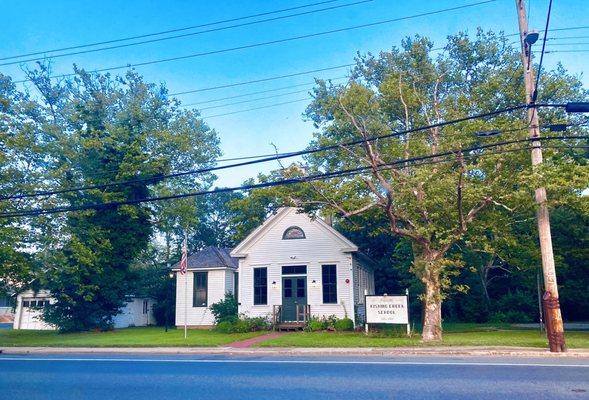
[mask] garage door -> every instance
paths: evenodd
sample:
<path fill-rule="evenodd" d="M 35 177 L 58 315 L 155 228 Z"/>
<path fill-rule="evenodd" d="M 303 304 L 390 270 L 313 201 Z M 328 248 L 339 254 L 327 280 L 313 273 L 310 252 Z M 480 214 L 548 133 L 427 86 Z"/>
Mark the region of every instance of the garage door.
<path fill-rule="evenodd" d="M 51 330 L 55 327 L 44 322 L 42 318 L 42 310 L 44 306 L 49 305 L 49 300 L 46 299 L 26 298 L 22 300 L 20 320 L 18 329 L 43 330 Z"/>

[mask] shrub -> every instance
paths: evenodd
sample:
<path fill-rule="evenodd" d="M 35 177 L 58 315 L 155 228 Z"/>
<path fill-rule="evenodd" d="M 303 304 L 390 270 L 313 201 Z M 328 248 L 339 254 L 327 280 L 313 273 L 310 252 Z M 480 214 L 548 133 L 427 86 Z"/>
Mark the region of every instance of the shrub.
<path fill-rule="evenodd" d="M 306 328 L 307 331 L 312 332 L 324 330 L 326 329 L 326 325 L 325 320 L 319 319 L 315 317 L 312 317 L 308 322 Z"/>
<path fill-rule="evenodd" d="M 352 320 L 348 318 L 338 319 L 335 315 L 331 315 L 326 317 L 324 316 L 320 318 L 312 317 L 307 323 L 305 330 L 309 332 L 319 331 L 323 330 L 334 331 L 349 331 L 354 329 L 354 325 Z"/>
<path fill-rule="evenodd" d="M 507 311 L 505 312 L 496 312 L 490 316 L 489 321 L 495 323 L 525 323 L 532 322 L 533 320 L 530 315 L 524 312 L 520 311 Z"/>
<path fill-rule="evenodd" d="M 250 318 L 241 316 L 243 317 L 239 320 L 243 320 L 248 323 L 249 329 L 248 331 L 252 332 L 257 331 L 268 330 L 271 328 L 271 324 L 267 318 L 261 317 L 254 317 Z"/>
<path fill-rule="evenodd" d="M 250 325 L 249 321 L 241 319 L 239 319 L 233 322 L 233 326 L 232 333 L 241 333 L 250 332 Z"/>
<path fill-rule="evenodd" d="M 334 315 L 330 315 L 330 316 L 322 318 L 323 322 L 325 325 L 324 329 L 331 331 L 335 331 L 336 330 L 335 325 L 338 320 L 338 318 Z"/>
<path fill-rule="evenodd" d="M 217 325 L 222 322 L 228 321 L 232 322 L 238 319 L 238 304 L 234 296 L 230 293 L 226 293 L 224 299 L 210 306 L 211 311 L 215 318 L 215 322 Z"/>
<path fill-rule="evenodd" d="M 232 333 L 233 331 L 234 322 L 230 321 L 221 321 L 216 325 L 214 329 L 219 332 L 224 333 Z"/>
<path fill-rule="evenodd" d="M 232 320 L 228 320 L 222 321 L 217 324 L 214 329 L 219 332 L 224 333 L 241 333 L 258 331 L 265 330 L 269 330 L 270 324 L 266 318 L 260 317 L 251 318 L 242 316 L 240 319 L 236 318 Z"/>
<path fill-rule="evenodd" d="M 531 322 L 538 316 L 538 310 L 535 295 L 532 293 L 521 290 L 515 290 L 504 295 L 496 301 L 493 308 L 495 312 L 491 314 L 489 320 L 492 322 L 502 322 L 515 323 L 519 322 L 523 323 L 527 322 Z"/>
<path fill-rule="evenodd" d="M 335 321 L 334 327 L 336 331 L 352 331 L 354 328 L 354 324 L 352 320 L 348 318 L 342 318 L 344 319 L 339 319 Z"/>

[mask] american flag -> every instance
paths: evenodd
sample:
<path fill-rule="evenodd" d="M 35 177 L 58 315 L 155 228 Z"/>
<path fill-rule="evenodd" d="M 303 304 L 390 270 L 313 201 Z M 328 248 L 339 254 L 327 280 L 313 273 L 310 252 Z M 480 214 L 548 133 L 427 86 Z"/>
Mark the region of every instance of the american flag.
<path fill-rule="evenodd" d="M 183 242 L 182 249 L 182 253 L 180 263 L 180 274 L 184 275 L 187 271 L 187 242 L 186 237 Z"/>

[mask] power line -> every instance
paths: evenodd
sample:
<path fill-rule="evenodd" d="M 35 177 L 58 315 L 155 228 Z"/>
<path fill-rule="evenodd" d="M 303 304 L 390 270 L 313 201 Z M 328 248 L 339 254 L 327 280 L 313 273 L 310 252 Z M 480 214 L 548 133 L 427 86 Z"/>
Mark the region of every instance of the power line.
<path fill-rule="evenodd" d="M 573 27 L 553 28 L 550 30 L 553 32 L 559 31 L 563 31 L 580 30 L 589 29 L 589 26 L 573 26 Z M 504 35 L 505 37 L 518 36 L 520 35 L 519 31 L 518 33 L 515 33 Z M 540 30 L 539 32 L 545 32 L 544 30 Z"/>
<path fill-rule="evenodd" d="M 309 97 L 304 97 L 306 98 L 302 98 L 294 100 L 277 103 L 275 103 L 268 105 L 251 108 L 235 111 L 218 114 L 211 115 L 207 115 L 200 117 L 204 120 L 225 116 L 248 112 L 263 109 L 272 108 L 284 105 L 302 102 L 305 101 L 309 101 Z"/>
<path fill-rule="evenodd" d="M 553 40 L 561 40 L 580 39 L 585 39 L 589 38 L 589 36 L 564 36 L 562 37 L 554 37 L 548 38 L 546 39 L 550 41 Z"/>
<path fill-rule="evenodd" d="M 83 210 L 112 208 L 124 205 L 135 205 L 143 203 L 199 196 L 218 193 L 249 190 L 267 187 L 288 185 L 345 176 L 350 176 L 373 170 L 373 166 L 364 166 L 350 169 L 305 176 L 247 185 L 187 193 L 130 200 L 72 206 L 33 209 L 25 211 L 0 214 L 0 218 L 4 218 L 41 215 Z M 535 140 L 550 141 L 550 140 L 589 139 L 589 136 L 552 136 L 554 137 L 529 138 L 506 141 L 462 149 L 460 148 L 438 153 L 402 159 L 387 163 L 383 163 L 378 166 L 379 171 L 399 164 L 403 165 L 432 159 L 438 162 L 440 157 L 455 155 L 459 153 L 468 153 L 513 144 L 528 142 Z M 521 150 L 528 150 L 530 146 L 524 146 Z M 476 154 L 478 158 L 482 154 Z"/>
<path fill-rule="evenodd" d="M 435 128 L 437 128 L 472 120 L 486 118 L 505 113 L 528 108 L 528 105 L 519 105 L 475 115 L 414 128 L 407 130 L 392 132 L 388 134 L 374 136 L 336 144 L 323 146 L 270 156 L 252 161 L 248 161 L 220 166 L 209 167 L 169 174 L 154 175 L 147 177 L 102 184 L 89 185 L 80 187 L 46 191 L 41 191 L 0 197 L 0 200 L 20 199 L 31 197 L 46 196 L 85 190 L 102 189 L 115 186 L 128 185 L 138 183 L 152 183 L 158 180 L 167 179 L 190 175 L 207 173 L 220 170 L 233 168 L 305 155 L 325 151 L 337 149 L 348 146 L 353 146 L 391 137 L 396 137 Z M 536 106 L 545 107 L 559 106 L 561 105 L 544 104 L 540 104 Z"/>
<path fill-rule="evenodd" d="M 325 31 L 312 33 L 264 42 L 255 43 L 222 49 L 190 54 L 182 56 L 172 57 L 157 60 L 153 60 L 132 64 L 122 65 L 97 69 L 89 72 L 95 73 L 100 72 L 104 72 L 141 66 L 151 65 L 161 63 L 188 59 L 230 52 L 283 43 L 316 37 L 365 28 L 411 19 L 444 13 L 477 6 L 498 1 L 496 0 L 486 0 L 478 2 L 470 3 L 465 5 L 447 8 L 412 15 L 352 26 Z M 64 78 L 74 76 L 76 73 L 70 73 L 51 76 L 48 78 Z M 21 81 L 15 81 L 15 83 L 22 83 L 31 79 L 26 79 Z"/>
<path fill-rule="evenodd" d="M 211 109 L 222 108 L 240 104 L 248 103 L 253 102 L 264 100 L 291 95 L 295 94 L 308 93 L 310 89 L 306 89 L 302 90 L 290 92 L 261 97 L 253 99 L 243 100 L 235 102 L 205 107 L 202 107 L 197 110 L 201 111 Z"/>
<path fill-rule="evenodd" d="M 253 92 L 246 93 L 238 95 L 229 96 L 207 100 L 184 104 L 181 105 L 181 107 L 190 107 L 202 104 L 207 104 L 221 101 L 250 96 L 252 95 L 261 94 L 280 91 L 286 89 L 304 86 L 306 86 L 310 89 L 314 87 L 315 83 L 303 83 L 291 85 L 265 90 Z M 346 76 L 341 77 L 326 79 L 332 81 L 337 81 L 349 78 Z"/>
<path fill-rule="evenodd" d="M 116 45 L 112 46 L 66 53 L 48 56 L 52 59 L 95 52 L 96 52 L 146 44 L 181 38 L 220 31 L 274 21 L 305 15 L 312 14 L 324 11 L 328 11 L 374 1 L 372 0 L 362 0 L 356 2 L 333 6 L 320 9 L 291 14 L 238 24 L 215 28 L 194 32 L 160 38 L 152 39 L 138 42 Z M 39 58 L 33 58 L 22 60 L 0 63 L 0 66 L 5 66 L 45 60 L 46 56 Z"/>
<path fill-rule="evenodd" d="M 538 87 L 540 80 L 542 69 L 543 60 L 545 52 L 547 38 L 549 30 L 549 25 L 551 13 L 552 4 L 553 0 L 549 1 L 545 27 L 544 32 L 545 32 L 543 40 L 538 71 L 536 78 L 535 86 L 532 95 L 531 103 L 535 103 L 537 99 L 538 93 Z"/>
<path fill-rule="evenodd" d="M 564 53 L 578 53 L 589 52 L 589 49 L 577 49 L 573 50 L 549 50 L 545 52 L 545 54 Z"/>
<path fill-rule="evenodd" d="M 574 42 L 570 43 L 550 43 L 547 45 L 552 46 L 570 46 L 585 45 L 589 45 L 589 42 Z"/>
<path fill-rule="evenodd" d="M 323 68 L 305 71 L 282 75 L 275 76 L 246 81 L 239 82 L 215 86 L 191 90 L 185 91 L 180 92 L 170 93 L 170 96 L 176 96 L 193 93 L 215 90 L 246 85 L 264 82 L 298 76 L 312 74 L 312 73 L 321 72 L 351 67 L 357 65 L 354 63 L 347 64 Z"/>
<path fill-rule="evenodd" d="M 561 31 L 578 30 L 589 29 L 589 25 L 585 26 L 568 27 L 562 28 L 555 28 L 551 29 L 552 32 Z"/>
<path fill-rule="evenodd" d="M 174 33 L 183 31 L 237 21 L 264 16 L 316 6 L 336 2 L 341 0 L 328 0 L 304 5 L 255 14 L 207 23 L 152 33 L 133 36 L 129 37 L 103 41 L 80 45 L 66 47 L 23 54 L 0 58 L 0 60 L 6 60 L 43 54 L 77 49 L 115 43 L 119 42 L 156 36 L 170 33 Z"/>

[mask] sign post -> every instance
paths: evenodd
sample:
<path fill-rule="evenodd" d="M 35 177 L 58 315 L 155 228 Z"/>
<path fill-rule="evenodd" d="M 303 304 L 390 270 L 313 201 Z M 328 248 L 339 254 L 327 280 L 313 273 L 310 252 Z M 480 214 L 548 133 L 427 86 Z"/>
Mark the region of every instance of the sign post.
<path fill-rule="evenodd" d="M 369 331 L 368 321 L 367 316 L 367 309 L 366 300 L 366 296 L 368 296 L 368 290 L 366 289 L 364 290 L 365 302 L 364 301 L 365 309 L 365 334 L 368 335 Z"/>
<path fill-rule="evenodd" d="M 409 290 L 407 287 L 405 291 L 407 306 L 406 310 L 407 314 L 407 336 L 409 336 L 411 335 L 411 331 L 409 317 Z"/>
<path fill-rule="evenodd" d="M 406 325 L 407 329 L 407 334 L 410 335 L 410 328 L 408 306 L 408 290 L 406 290 L 404 295 L 384 295 L 380 296 L 374 295 L 365 295 L 366 315 L 366 329 L 368 332 L 368 324 L 395 324 Z"/>

